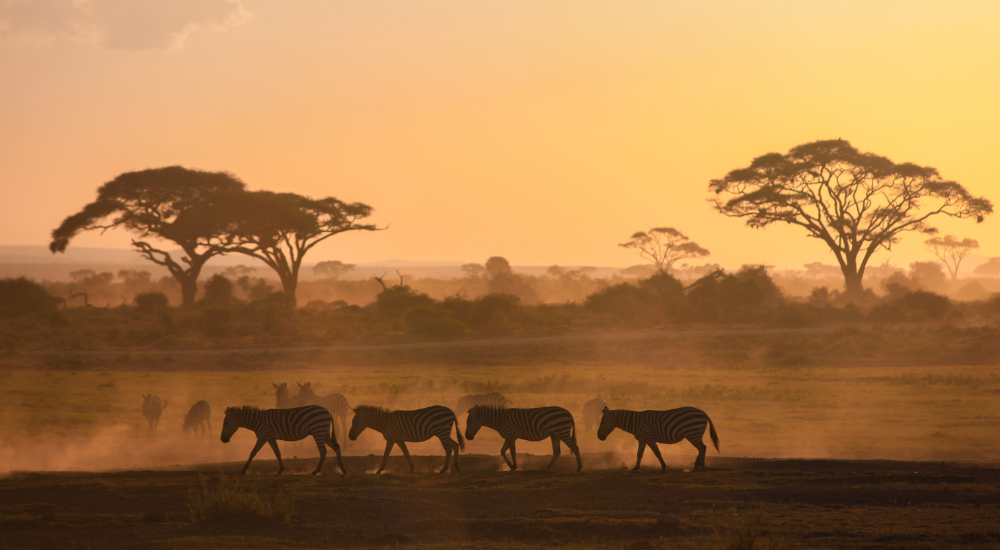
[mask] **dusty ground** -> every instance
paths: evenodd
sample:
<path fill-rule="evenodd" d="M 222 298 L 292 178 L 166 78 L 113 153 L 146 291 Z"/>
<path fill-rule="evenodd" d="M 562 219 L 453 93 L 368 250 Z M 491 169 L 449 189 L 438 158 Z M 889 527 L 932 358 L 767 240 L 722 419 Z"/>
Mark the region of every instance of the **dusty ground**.
<path fill-rule="evenodd" d="M 558 545 L 573 548 L 723 548 L 727 535 L 754 507 L 764 509 L 764 539 L 781 548 L 997 548 L 1000 543 L 1000 471 L 993 465 L 867 461 L 781 460 L 710 458 L 708 469 L 692 473 L 673 467 L 663 476 L 655 468 L 634 472 L 620 468 L 572 473 L 572 461 L 564 457 L 554 472 L 536 471 L 546 456 L 523 457 L 523 472 L 498 471 L 499 458 L 480 455 L 463 456 L 463 473 L 439 475 L 427 472 L 440 465 L 441 457 L 417 456 L 417 474 L 407 474 L 402 457 L 392 457 L 389 473 L 378 476 L 364 473 L 375 468 L 378 457 L 347 457 L 348 477 L 337 476 L 329 463 L 324 477 L 297 475 L 273 476 L 274 461 L 256 460 L 249 476 L 240 479 L 243 488 L 268 496 L 276 493 L 295 496 L 291 523 L 269 521 L 193 523 L 186 503 L 191 493 L 220 475 L 235 475 L 239 463 L 203 465 L 184 470 L 93 473 L 14 473 L 0 480 L 0 548 L 108 549 L 113 548 L 219 548 L 440 547 L 531 548 Z M 313 459 L 288 460 L 291 471 L 312 469 Z M 656 519 L 665 512 L 680 519 L 678 526 L 660 526 Z M 584 455 L 585 463 L 603 462 L 607 457 Z"/>

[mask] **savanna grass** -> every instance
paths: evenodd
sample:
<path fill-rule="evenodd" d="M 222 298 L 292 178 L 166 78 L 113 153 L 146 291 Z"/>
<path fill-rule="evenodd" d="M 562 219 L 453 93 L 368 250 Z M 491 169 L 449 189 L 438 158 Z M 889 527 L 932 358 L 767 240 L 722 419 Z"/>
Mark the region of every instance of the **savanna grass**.
<path fill-rule="evenodd" d="M 266 497 L 256 492 L 240 487 L 239 483 L 221 474 L 217 479 L 209 480 L 200 475 L 201 491 L 191 493 L 187 503 L 194 523 L 267 520 L 285 523 L 290 521 L 294 506 L 294 497 L 279 495 Z"/>

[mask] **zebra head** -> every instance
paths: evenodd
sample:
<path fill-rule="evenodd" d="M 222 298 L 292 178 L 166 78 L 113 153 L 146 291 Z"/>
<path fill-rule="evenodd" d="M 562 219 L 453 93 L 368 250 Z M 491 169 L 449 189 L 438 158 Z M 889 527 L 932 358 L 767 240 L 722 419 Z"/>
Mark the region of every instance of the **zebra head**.
<path fill-rule="evenodd" d="M 242 425 L 235 407 L 226 407 L 223 426 L 221 434 L 221 441 L 224 443 L 228 443 L 233 435 Z"/>
<path fill-rule="evenodd" d="M 353 418 L 351 427 L 348 436 L 351 441 L 355 441 L 364 430 L 369 427 L 369 417 L 370 409 L 364 406 L 360 406 L 353 409 L 355 414 Z"/>
<path fill-rule="evenodd" d="M 465 438 L 471 441 L 482 427 L 483 425 L 481 414 L 481 406 L 477 405 L 468 410 L 467 429 L 466 428 Z"/>
<path fill-rule="evenodd" d="M 597 435 L 600 440 L 604 441 L 613 430 L 617 427 L 608 407 L 606 405 L 602 411 L 602 416 L 600 426 Z"/>
<path fill-rule="evenodd" d="M 289 397 L 289 393 L 287 387 L 287 383 L 283 382 L 280 385 L 272 383 L 272 385 L 276 390 L 276 408 L 282 408 L 283 403 L 286 403 Z"/>

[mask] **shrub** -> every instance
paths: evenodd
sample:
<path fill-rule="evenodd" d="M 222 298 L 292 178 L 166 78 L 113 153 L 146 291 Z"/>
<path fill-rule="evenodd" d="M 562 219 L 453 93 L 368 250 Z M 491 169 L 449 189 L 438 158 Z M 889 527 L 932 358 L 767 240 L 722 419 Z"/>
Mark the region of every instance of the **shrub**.
<path fill-rule="evenodd" d="M 229 334 L 232 324 L 234 316 L 232 309 L 225 307 L 213 307 L 202 311 L 202 331 L 206 336 L 213 337 L 219 337 Z"/>
<path fill-rule="evenodd" d="M 630 283 L 623 283 L 609 286 L 587 296 L 584 302 L 586 308 L 596 312 L 616 314 L 624 318 L 633 318 L 646 311 L 649 305 L 649 296 L 648 292 Z"/>
<path fill-rule="evenodd" d="M 283 498 L 279 495 L 266 498 L 255 492 L 243 489 L 229 477 L 220 474 L 218 480 L 208 480 L 201 478 L 202 490 L 198 493 L 192 493 L 188 500 L 188 506 L 194 523 L 237 521 L 248 522 L 267 520 L 286 522 L 290 521 L 294 505 L 294 498 Z"/>
<path fill-rule="evenodd" d="M 434 300 L 425 294 L 415 291 L 407 285 L 398 285 L 386 289 L 377 296 L 374 305 L 376 309 L 380 314 L 390 318 L 399 318 L 408 310 L 421 306 L 433 306 Z"/>
<path fill-rule="evenodd" d="M 13 279 L 0 279 L 0 317 L 43 316 L 49 316 L 57 313 L 56 300 L 40 285 L 23 277 Z"/>
<path fill-rule="evenodd" d="M 933 319 L 940 319 L 946 314 L 951 305 L 949 298 L 931 292 L 921 291 L 915 291 L 907 294 L 900 299 L 900 303 L 905 307 L 914 310 L 923 312 L 929 317 Z"/>
<path fill-rule="evenodd" d="M 139 310 L 146 312 L 153 312 L 165 310 L 169 304 L 168 296 L 161 292 L 149 292 L 137 294 L 134 299 L 134 303 Z"/>
<path fill-rule="evenodd" d="M 229 279 L 220 274 L 214 274 L 204 285 L 204 294 L 202 302 L 208 305 L 219 306 L 228 306 L 233 302 L 234 292 L 234 285 Z"/>
<path fill-rule="evenodd" d="M 474 301 L 468 319 L 468 325 L 477 330 L 483 330 L 502 331 L 508 329 L 518 315 L 520 308 L 520 297 L 509 294 L 498 294 L 494 293 L 481 296 Z"/>
<path fill-rule="evenodd" d="M 452 338 L 461 336 L 468 332 L 467 326 L 462 322 L 454 318 L 450 311 L 439 306 L 422 305 L 411 309 L 404 314 L 403 318 L 409 331 L 416 334 L 438 338 Z"/>

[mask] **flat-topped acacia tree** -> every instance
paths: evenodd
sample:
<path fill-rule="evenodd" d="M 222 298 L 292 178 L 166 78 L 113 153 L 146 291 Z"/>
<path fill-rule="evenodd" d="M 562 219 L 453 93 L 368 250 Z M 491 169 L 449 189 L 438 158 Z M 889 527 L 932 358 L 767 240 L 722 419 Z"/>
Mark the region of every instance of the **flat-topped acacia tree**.
<path fill-rule="evenodd" d="M 221 252 L 236 252 L 259 259 L 275 271 L 281 281 L 284 292 L 294 306 L 299 274 L 305 254 L 319 243 L 337 234 L 349 231 L 374 231 L 380 229 L 374 225 L 360 222 L 372 214 L 372 207 L 362 203 L 346 203 L 332 197 L 313 199 L 292 193 L 277 193 L 266 191 L 231 194 L 227 199 L 225 216 L 229 221 L 224 238 L 216 247 Z"/>
<path fill-rule="evenodd" d="M 869 261 L 878 249 L 891 249 L 904 232 L 937 233 L 929 219 L 940 215 L 962 218 L 974 218 L 980 222 L 992 211 L 992 203 L 985 198 L 972 196 L 960 183 L 943 179 L 935 168 L 908 163 L 897 164 L 885 157 L 859 151 L 846 141 L 838 139 L 812 142 L 795 147 L 786 154 L 771 153 L 758 157 L 747 167 L 731 171 L 723 178 L 710 181 L 709 190 L 715 195 L 710 200 L 719 212 L 727 216 L 745 218 L 749 227 L 762 228 L 775 223 L 785 223 L 805 228 L 809 236 L 823 241 L 835 255 L 844 278 L 846 294 L 856 297 L 863 293 L 863 277 Z"/>
<path fill-rule="evenodd" d="M 214 244 L 226 229 L 226 221 L 219 216 L 221 197 L 243 192 L 246 186 L 233 175 L 223 172 L 208 172 L 172 166 L 124 173 L 99 188 L 97 199 L 87 205 L 79 212 L 68 217 L 52 233 L 51 252 L 63 252 L 76 235 L 84 231 L 122 228 L 134 235 L 132 245 L 144 258 L 167 268 L 180 285 L 184 305 L 193 304 L 197 289 L 197 281 L 203 266 L 212 257 L 225 252 Z M 151 237 L 174 243 L 184 252 L 179 259 L 149 241 Z"/>

